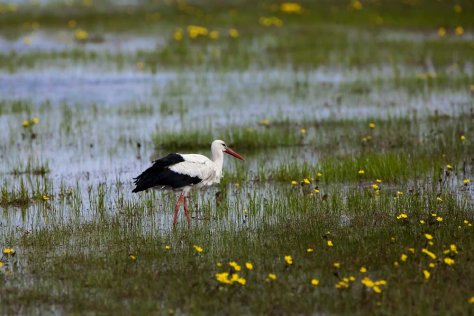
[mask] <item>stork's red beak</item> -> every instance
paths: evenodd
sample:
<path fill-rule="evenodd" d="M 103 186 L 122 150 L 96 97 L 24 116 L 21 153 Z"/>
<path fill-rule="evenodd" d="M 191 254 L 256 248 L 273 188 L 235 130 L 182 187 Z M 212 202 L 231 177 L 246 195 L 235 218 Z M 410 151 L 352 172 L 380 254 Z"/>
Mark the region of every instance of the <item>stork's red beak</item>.
<path fill-rule="evenodd" d="M 243 157 L 228 147 L 224 150 L 224 152 L 233 156 L 241 160 L 246 160 Z"/>

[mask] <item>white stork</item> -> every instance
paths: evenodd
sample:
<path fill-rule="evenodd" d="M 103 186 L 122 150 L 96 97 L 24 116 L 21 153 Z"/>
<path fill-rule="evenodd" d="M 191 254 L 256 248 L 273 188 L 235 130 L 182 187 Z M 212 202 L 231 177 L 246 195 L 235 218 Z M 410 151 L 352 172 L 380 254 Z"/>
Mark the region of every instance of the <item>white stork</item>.
<path fill-rule="evenodd" d="M 134 179 L 135 189 L 131 192 L 136 193 L 151 188 L 180 190 L 181 192 L 175 207 L 173 225 L 176 226 L 179 207 L 184 199 L 184 210 L 189 226 L 190 222 L 190 215 L 187 203 L 187 195 L 193 187 L 202 188 L 200 187 L 209 186 L 215 183 L 219 183 L 222 176 L 222 171 L 224 156 L 224 152 L 244 161 L 243 157 L 231 149 L 221 140 L 214 140 L 211 145 L 212 160 L 200 154 L 183 154 L 173 153 L 154 161 L 152 166 L 147 169 Z"/>

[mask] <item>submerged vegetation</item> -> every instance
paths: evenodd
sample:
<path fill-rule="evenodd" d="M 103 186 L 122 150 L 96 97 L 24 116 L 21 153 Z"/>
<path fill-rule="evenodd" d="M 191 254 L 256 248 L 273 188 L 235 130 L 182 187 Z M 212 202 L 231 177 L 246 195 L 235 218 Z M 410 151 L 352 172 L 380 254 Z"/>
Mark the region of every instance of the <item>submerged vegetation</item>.
<path fill-rule="evenodd" d="M 91 314 L 292 314 L 469 315 L 474 311 L 474 252 L 474 201 L 473 172 L 474 142 L 473 4 L 469 1 L 257 1 L 123 1 L 78 1 L 64 2 L 0 3 L 0 288 L 0 314 L 86 313 Z M 222 183 L 204 192 L 191 192 L 192 225 L 172 228 L 172 209 L 177 199 L 173 192 L 153 191 L 132 195 L 132 179 L 155 158 L 171 152 L 208 152 L 213 139 L 222 139 L 246 157 L 246 163 L 226 162 Z"/>

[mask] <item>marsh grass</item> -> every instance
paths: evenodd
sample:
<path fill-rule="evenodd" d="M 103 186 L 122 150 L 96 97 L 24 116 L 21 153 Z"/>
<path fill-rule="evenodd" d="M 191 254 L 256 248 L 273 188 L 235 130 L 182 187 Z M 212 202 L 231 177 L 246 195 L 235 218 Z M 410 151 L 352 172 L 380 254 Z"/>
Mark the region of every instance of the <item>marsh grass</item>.
<path fill-rule="evenodd" d="M 217 130 L 210 127 L 197 130 L 183 130 L 178 133 L 157 131 L 153 136 L 153 140 L 157 148 L 164 149 L 175 149 L 179 150 L 184 149 L 208 148 L 213 139 L 224 139 L 229 145 L 238 144 L 239 148 L 251 150 L 256 150 L 264 148 L 268 148 L 286 146 L 295 146 L 302 145 L 304 140 L 302 136 L 297 133 L 298 129 L 292 126 L 289 125 L 285 126 L 274 127 L 262 126 L 233 126 L 228 128 Z"/>
<path fill-rule="evenodd" d="M 468 206 L 455 196 L 445 191 L 443 203 L 436 202 L 436 196 L 429 193 L 408 194 L 396 200 L 389 194 L 374 196 L 356 188 L 343 193 L 338 189 L 329 192 L 331 197 L 324 202 L 294 189 L 282 190 L 283 195 L 276 194 L 265 198 L 255 196 L 254 204 L 263 206 L 266 220 L 254 228 L 246 229 L 234 224 L 224 230 L 222 225 L 204 222 L 193 223 L 193 229 L 179 228 L 169 235 L 141 231 L 141 219 L 131 212 L 96 218 L 91 222 L 64 228 L 48 228 L 36 230 L 17 241 L 22 259 L 28 263 L 29 271 L 41 271 L 41 280 L 34 289 L 26 291 L 17 285 L 30 276 L 14 269 L 9 282 L 2 289 L 4 311 L 14 311 L 18 298 L 23 300 L 26 310 L 39 311 L 48 306 L 60 306 L 67 312 L 90 312 L 111 313 L 127 311 L 133 313 L 164 312 L 190 313 L 227 311 L 233 313 L 274 313 L 283 309 L 303 313 L 314 310 L 341 313 L 351 309 L 352 313 L 363 314 L 376 308 L 381 313 L 391 313 L 402 310 L 418 313 L 434 311 L 463 313 L 466 309 L 469 280 L 461 275 L 473 272 L 469 264 L 473 255 L 468 251 L 473 245 L 471 230 L 463 221 L 473 219 Z M 223 271 L 234 271 L 227 264 L 236 260 L 244 269 L 238 273 L 247 279 L 246 286 L 218 284 L 214 275 Z M 365 276 L 388 281 L 381 294 L 374 293 L 359 282 Z M 442 262 L 442 251 L 455 243 L 459 253 L 454 255 L 456 263 L 452 268 Z M 346 290 L 335 289 L 335 284 L 345 277 L 354 276 L 357 280 Z M 422 271 L 431 262 L 435 262 L 435 268 L 429 268 L 432 275 L 429 281 L 423 279 Z M 400 295 L 402 290 L 408 286 L 424 297 Z M 439 259 L 431 260 L 420 251 L 427 246 Z M 424 233 L 432 233 L 435 242 L 434 246 L 428 246 Z M 407 212 L 408 220 L 402 221 L 395 219 L 398 212 Z M 409 259 L 394 266 L 402 253 L 409 253 Z M 284 255 L 291 255 L 295 262 L 290 266 L 283 261 Z M 431 219 L 433 211 L 445 219 L 441 223 Z M 249 224 L 257 214 L 255 208 L 249 208 Z M 277 281 L 266 281 L 268 273 L 276 273 Z M 313 277 L 321 281 L 316 289 L 309 283 Z M 246 261 L 252 262 L 254 270 L 250 271 L 243 267 Z M 195 252 L 192 245 L 199 245 L 204 249 L 202 253 Z M 446 281 L 456 279 L 456 286 L 448 286 Z M 358 271 L 364 265 L 369 271 L 365 274 Z M 341 264 L 339 270 L 333 266 L 334 261 Z M 419 219 L 426 219 L 426 225 L 419 224 Z M 334 243 L 333 247 L 326 246 L 329 239 Z M 98 208 L 100 201 L 94 200 L 93 204 Z M 414 254 L 407 250 L 412 247 L 416 250 Z M 306 248 L 311 248 L 315 251 L 309 254 Z M 450 299 L 438 301 L 440 296 Z M 218 261 L 223 267 L 215 266 Z M 122 304 L 124 297 L 128 303 Z"/>
<path fill-rule="evenodd" d="M 130 34 L 137 33 L 147 35 L 165 31 L 169 33 L 163 35 L 165 42 L 156 49 L 139 50 L 133 53 L 110 50 L 87 50 L 87 44 L 77 44 L 75 48 L 57 51 L 8 52 L 0 54 L 0 68 L 13 72 L 22 68 L 31 68 L 60 61 L 89 64 L 114 65 L 120 70 L 143 62 L 143 68 L 154 73 L 164 68 L 210 67 L 216 69 L 239 69 L 251 67 L 286 66 L 291 63 L 294 67 L 323 66 L 352 67 L 383 66 L 390 65 L 396 69 L 401 65 L 416 66 L 423 68 L 433 64 L 439 72 L 446 74 L 448 84 L 452 78 L 453 64 L 460 73 L 472 58 L 469 42 L 462 37 L 452 36 L 453 29 L 461 24 L 466 30 L 472 27 L 473 18 L 470 1 L 459 1 L 458 5 L 464 8 L 462 14 L 456 14 L 449 3 L 437 3 L 430 11 L 426 12 L 427 1 L 409 5 L 387 1 L 376 4 L 364 4 L 364 9 L 360 11 L 351 9 L 345 1 L 333 2 L 303 3 L 304 13 L 296 15 L 285 15 L 268 2 L 256 4 L 245 1 L 235 4 L 226 3 L 217 5 L 207 1 L 199 4 L 148 4 L 145 9 L 141 6 L 114 7 L 105 9 L 98 3 L 91 7 L 76 5 L 47 9 L 30 10 L 26 7 L 4 15 L 0 24 L 3 34 L 15 38 L 32 31 L 25 24 L 37 23 L 41 29 L 69 32 L 72 40 L 74 30 L 67 27 L 69 20 L 75 20 L 80 27 L 99 34 L 126 30 Z M 174 29 L 198 24 L 213 30 L 218 30 L 220 35 L 216 42 L 206 38 L 190 39 L 186 36 L 178 42 L 173 39 Z M 406 31 L 416 30 L 414 36 L 424 40 L 383 38 L 382 34 L 388 29 Z M 277 16 L 284 21 L 283 27 L 265 27 L 257 23 L 262 16 Z M 436 32 L 440 24 L 439 15 L 443 16 L 443 26 L 449 29 L 449 35 L 444 38 L 437 37 Z M 236 39 L 230 38 L 227 33 L 230 28 L 237 28 L 241 35 Z M 151 12 L 158 12 L 159 18 L 150 20 Z M 317 40 L 307 41 L 308 35 L 317 36 Z M 67 19 L 56 11 L 69 12 Z"/>
<path fill-rule="evenodd" d="M 473 7 L 471 1 L 456 1 L 462 12 L 456 14 L 451 1 L 360 1 L 362 8 L 358 11 L 350 1 L 302 1 L 303 14 L 283 14 L 275 1 L 203 1 L 197 3 L 143 1 L 135 5 L 118 6 L 109 2 L 73 1 L 70 5 L 50 4 L 37 8 L 24 6 L 1 15 L 0 30 L 9 50 L 0 54 L 0 68 L 5 74 L 19 72 L 11 87 L 3 89 L 8 100 L 0 100 L 0 120 L 7 133 L 0 133 L 2 166 L 0 172 L 0 251 L 13 246 L 16 255 L 3 251 L 0 257 L 0 314 L 291 314 L 470 315 L 474 271 L 473 194 L 472 180 L 474 131 L 471 99 Z M 220 137 L 248 159 L 245 163 L 226 161 L 225 177 L 220 184 L 204 192 L 191 192 L 190 202 L 193 220 L 189 228 L 181 212 L 177 228 L 172 229 L 172 210 L 178 197 L 172 192 L 148 192 L 132 195 L 132 172 L 146 166 L 150 152 L 209 152 L 210 141 Z M 24 83 L 23 76 L 57 68 L 71 73 L 84 66 L 97 72 L 90 77 L 94 80 L 105 71 L 123 70 L 126 75 L 153 81 L 149 96 L 141 94 L 125 102 L 112 92 L 88 101 L 90 81 L 70 84 L 65 99 L 54 98 L 65 91 L 42 95 L 15 89 Z M 108 39 L 125 34 L 129 38 L 156 40 L 156 48 L 120 49 Z M 53 50 L 39 43 L 16 50 L 23 37 L 43 38 L 36 33 L 63 38 L 68 44 Z M 230 109 L 254 113 L 253 104 L 269 110 L 254 117 L 227 117 L 208 122 L 202 117 Z M 196 24 L 219 31 L 219 39 L 189 39 L 185 27 Z M 36 115 L 40 118 L 33 138 L 19 140 L 23 121 Z M 104 43 L 73 41 L 74 29 L 67 26 L 73 18 L 79 27 Z M 246 285 L 219 283 L 215 274 L 221 272 L 237 273 L 246 279 Z M 378 294 L 360 282 L 366 277 L 387 282 Z M 282 27 L 266 27 L 258 23 L 261 16 L 275 16 L 283 20 Z M 304 112 L 299 117 L 274 110 L 293 104 Z M 172 38 L 177 27 L 186 33 L 180 42 Z M 38 152 L 47 162 L 27 160 Z M 454 28 L 462 25 L 466 34 L 454 36 Z M 231 26 L 240 32 L 237 38 L 227 36 Z M 436 35 L 440 26 L 446 27 L 446 37 Z M 231 268 L 230 261 L 237 261 L 242 269 Z M 348 289 L 336 288 L 339 282 L 347 282 Z M 293 257 L 293 264 L 285 263 L 284 255 Z M 254 270 L 247 270 L 244 262 L 252 262 Z M 433 259 L 421 249 L 427 249 L 437 257 Z M 313 278 L 319 279 L 319 286 L 310 285 Z M 269 280 L 269 273 L 277 274 L 276 280 Z M 423 109 L 408 113 L 407 108 Z M 422 271 L 430 271 L 428 280 Z"/>
<path fill-rule="evenodd" d="M 211 141 L 217 138 L 225 139 L 230 144 L 250 155 L 267 148 L 275 148 L 288 147 L 288 151 L 297 156 L 302 147 L 313 148 L 322 153 L 317 158 L 303 163 L 298 159 L 291 161 L 273 161 L 259 166 L 254 181 L 288 181 L 306 178 L 315 179 L 318 172 L 325 174 L 319 180 L 325 182 L 372 181 L 379 178 L 392 182 L 401 182 L 428 175 L 440 178 L 446 165 L 453 162 L 471 163 L 464 159 L 473 153 L 469 140 L 461 140 L 462 135 L 472 134 L 471 120 L 470 116 L 454 118 L 434 116 L 426 119 L 419 119 L 415 117 L 357 121 L 343 120 L 310 121 L 292 122 L 287 120 L 271 122 L 269 126 L 233 127 L 215 132 L 210 128 L 191 131 L 187 130 L 182 133 L 155 133 L 154 140 L 157 149 L 172 149 L 185 150 L 208 148 Z M 237 181 L 249 180 L 249 175 L 243 170 L 234 168 L 235 172 L 228 172 L 229 181 Z M 302 127 L 309 130 L 302 135 Z M 370 123 L 374 124 L 375 128 L 369 128 Z M 359 170 L 363 170 L 364 175 L 358 174 Z M 459 169 L 466 168 L 460 163 Z"/>
<path fill-rule="evenodd" d="M 27 163 L 20 166 L 15 167 L 10 173 L 16 176 L 27 174 L 30 175 L 40 176 L 43 176 L 51 172 L 48 162 L 43 163 L 39 161 L 35 160 L 28 160 Z"/>
<path fill-rule="evenodd" d="M 52 190 L 51 183 L 45 179 L 38 180 L 40 179 L 25 178 L 21 177 L 18 184 L 12 184 L 5 181 L 2 185 L 0 189 L 1 194 L 0 205 L 3 208 L 15 207 L 26 208 L 36 201 L 42 201 L 49 200 Z"/>

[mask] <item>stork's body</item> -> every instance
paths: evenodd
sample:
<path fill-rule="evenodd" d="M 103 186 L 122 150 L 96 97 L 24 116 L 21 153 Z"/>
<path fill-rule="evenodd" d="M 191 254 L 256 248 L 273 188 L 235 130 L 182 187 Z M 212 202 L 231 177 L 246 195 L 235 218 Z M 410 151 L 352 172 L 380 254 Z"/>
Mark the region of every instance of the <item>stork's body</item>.
<path fill-rule="evenodd" d="M 180 190 L 181 192 L 175 208 L 173 224 L 176 225 L 179 208 L 184 200 L 184 209 L 189 225 L 190 221 L 190 215 L 187 203 L 187 195 L 193 187 L 199 188 L 217 183 L 219 183 L 222 176 L 222 171 L 224 156 L 224 152 L 244 161 L 243 157 L 228 148 L 224 142 L 220 140 L 214 140 L 211 146 L 212 160 L 202 155 L 196 154 L 180 154 L 176 153 L 168 155 L 155 161 L 152 166 L 139 175 L 134 182 L 136 187 L 132 192 L 139 192 L 151 188 Z"/>

